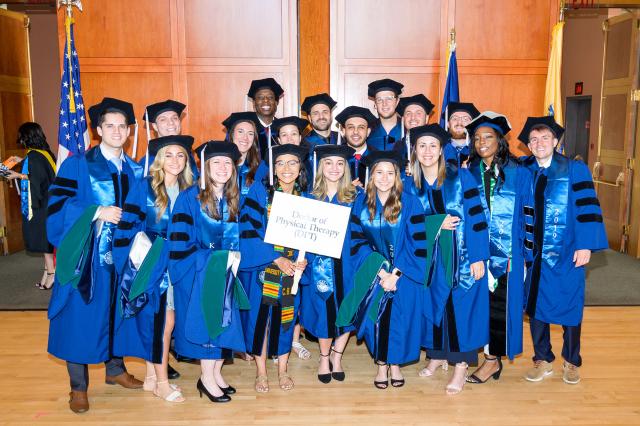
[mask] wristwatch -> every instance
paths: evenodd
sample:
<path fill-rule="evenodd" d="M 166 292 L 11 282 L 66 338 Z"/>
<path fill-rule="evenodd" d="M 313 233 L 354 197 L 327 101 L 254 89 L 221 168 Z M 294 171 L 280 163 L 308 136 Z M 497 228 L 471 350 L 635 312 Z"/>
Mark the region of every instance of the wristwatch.
<path fill-rule="evenodd" d="M 400 277 L 404 274 L 398 269 L 395 269 L 392 273 L 398 277 Z"/>

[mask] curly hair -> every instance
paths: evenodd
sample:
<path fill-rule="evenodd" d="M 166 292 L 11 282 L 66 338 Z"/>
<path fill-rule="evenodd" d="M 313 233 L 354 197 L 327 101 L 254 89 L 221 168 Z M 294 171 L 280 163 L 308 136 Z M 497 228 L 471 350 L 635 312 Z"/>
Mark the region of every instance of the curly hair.
<path fill-rule="evenodd" d="M 168 147 L 163 147 L 158 152 L 155 157 L 153 162 L 149 168 L 149 176 L 151 176 L 151 186 L 156 197 L 155 205 L 157 209 L 157 222 L 162 217 L 167 208 L 169 203 L 169 199 L 164 182 L 165 176 L 164 168 L 165 160 L 165 154 Z M 178 181 L 180 192 L 193 184 L 193 173 L 190 166 L 189 155 L 183 147 L 180 147 L 180 151 L 185 155 L 185 167 L 178 176 Z"/>
<path fill-rule="evenodd" d="M 339 180 L 338 185 L 337 198 L 340 203 L 351 203 L 355 198 L 357 193 L 355 187 L 352 183 L 350 168 L 345 159 L 345 168 L 343 176 Z M 320 159 L 318 166 L 314 183 L 312 194 L 317 200 L 324 200 L 327 195 L 327 184 L 323 174 L 324 162 Z"/>
<path fill-rule="evenodd" d="M 492 130 L 498 141 L 498 147 L 491 164 L 489 165 L 490 169 L 497 168 L 497 175 L 496 188 L 500 188 L 505 181 L 504 167 L 511 161 L 518 163 L 520 162 L 510 153 L 508 141 L 502 134 L 492 127 L 484 127 Z M 474 139 L 472 137 L 472 141 L 470 144 L 470 155 L 469 160 L 472 164 L 482 159 L 477 152 Z"/>

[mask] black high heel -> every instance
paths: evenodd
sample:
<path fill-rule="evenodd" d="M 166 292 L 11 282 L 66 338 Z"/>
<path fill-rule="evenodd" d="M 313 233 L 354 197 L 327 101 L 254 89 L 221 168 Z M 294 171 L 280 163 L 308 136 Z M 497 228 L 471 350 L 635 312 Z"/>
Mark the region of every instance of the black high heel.
<path fill-rule="evenodd" d="M 389 372 L 389 366 L 387 365 L 387 379 L 383 381 L 380 381 L 374 380 L 374 386 L 379 389 L 381 389 L 383 390 L 388 388 L 389 384 L 389 378 L 388 380 Z M 377 362 L 376 365 L 382 366 L 380 365 L 385 365 L 387 364 L 379 364 Z"/>
<path fill-rule="evenodd" d="M 390 378 L 390 382 L 392 387 L 399 388 L 405 385 L 405 379 L 393 379 L 391 376 Z"/>
<path fill-rule="evenodd" d="M 345 375 L 344 371 L 342 372 L 333 372 L 333 366 L 330 360 L 330 367 L 332 371 L 331 374 L 332 378 L 338 381 L 344 381 L 346 376 Z M 337 353 L 341 355 L 344 353 L 342 352 L 337 351 L 333 348 L 331 348 L 331 351 Z"/>
<path fill-rule="evenodd" d="M 227 394 L 223 393 L 223 395 L 217 397 L 211 394 L 204 385 L 201 379 L 199 379 L 196 386 L 201 398 L 203 393 L 208 397 L 211 402 L 220 403 L 228 402 L 232 400 L 231 399 Z"/>
<path fill-rule="evenodd" d="M 503 367 L 500 357 L 490 358 L 485 356 L 485 361 L 493 361 L 497 360 L 498 364 L 498 370 L 488 377 L 484 381 L 479 378 L 475 373 L 466 378 L 466 382 L 474 384 L 483 384 L 487 382 L 491 378 L 497 381 L 500 377 Z"/>
<path fill-rule="evenodd" d="M 230 385 L 226 387 L 223 387 L 225 388 L 219 386 L 219 387 L 224 394 L 229 395 L 235 394 L 237 391 L 235 388 Z"/>
<path fill-rule="evenodd" d="M 330 361 L 329 362 L 330 373 L 318 374 L 317 373 L 318 380 L 322 383 L 326 384 L 330 383 L 332 376 L 331 369 L 332 371 L 332 365 Z M 325 355 L 325 354 L 320 353 L 320 357 L 329 357 L 329 354 Z"/>

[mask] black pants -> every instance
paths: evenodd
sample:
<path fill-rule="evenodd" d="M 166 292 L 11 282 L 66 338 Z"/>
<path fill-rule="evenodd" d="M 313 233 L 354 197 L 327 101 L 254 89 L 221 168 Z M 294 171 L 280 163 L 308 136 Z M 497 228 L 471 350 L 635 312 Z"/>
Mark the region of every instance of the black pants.
<path fill-rule="evenodd" d="M 67 367 L 70 379 L 70 385 L 72 390 L 86 392 L 88 388 L 89 383 L 88 364 L 80 364 L 67 361 Z M 114 357 L 105 362 L 106 376 L 116 376 L 126 372 L 126 368 L 124 364 L 123 358 L 118 357 Z"/>
<path fill-rule="evenodd" d="M 552 363 L 555 359 L 555 355 L 553 354 L 550 339 L 550 328 L 549 324 L 535 319 L 530 317 L 530 327 L 534 349 L 533 361 L 543 360 Z M 563 340 L 562 357 L 568 362 L 576 366 L 581 366 L 582 362 L 580 354 L 580 344 L 581 324 L 574 326 L 563 326 Z"/>

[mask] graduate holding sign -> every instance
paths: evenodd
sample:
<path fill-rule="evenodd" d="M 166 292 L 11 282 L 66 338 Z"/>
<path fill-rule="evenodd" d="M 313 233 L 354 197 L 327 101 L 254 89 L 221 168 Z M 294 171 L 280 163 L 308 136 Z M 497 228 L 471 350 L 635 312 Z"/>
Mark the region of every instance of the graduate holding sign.
<path fill-rule="evenodd" d="M 242 259 L 240 277 L 247 287 L 251 308 L 244 321 L 246 348 L 248 353 L 254 355 L 257 369 L 255 387 L 256 392 L 269 392 L 269 387 L 266 366 L 267 357 L 278 356 L 279 385 L 282 390 L 291 390 L 294 386 L 293 378 L 287 373 L 288 359 L 292 345 L 294 329 L 299 307 L 300 293 L 292 294 L 293 276 L 296 270 L 304 270 L 307 261 L 296 262 L 296 253 L 293 249 L 269 244 L 264 241 L 269 214 L 274 195 L 278 191 L 295 195 L 302 195 L 307 185 L 304 162 L 308 152 L 304 147 L 292 144 L 272 146 L 272 171 L 270 176 L 271 184 L 267 186 L 260 182 L 255 182 L 250 189 L 244 201 L 240 221 L 240 235 Z"/>
<path fill-rule="evenodd" d="M 454 167 L 446 167 L 442 148 L 450 135 L 436 123 L 412 129 L 412 176 L 405 179 L 406 191 L 419 197 L 426 218 L 429 286 L 424 289 L 423 345 L 426 349 L 430 362 L 419 374 L 424 377 L 433 376 L 439 366 L 446 370 L 449 362 L 455 364 L 455 371 L 446 388 L 447 395 L 459 393 L 464 386 L 468 364 L 476 362 L 478 349 L 485 345 L 488 339 L 488 292 L 485 274 L 484 261 L 489 258 L 489 244 L 486 221 L 477 186 L 467 170 Z"/>
<path fill-rule="evenodd" d="M 373 384 L 380 389 L 386 389 L 389 385 L 389 373 L 392 387 L 402 387 L 405 382 L 399 365 L 415 361 L 419 358 L 420 350 L 422 303 L 421 293 L 426 280 L 424 214 L 419 200 L 413 195 L 403 192 L 403 185 L 399 175 L 404 162 L 399 153 L 391 151 L 374 151 L 365 158 L 369 177 L 364 194 L 358 197 L 353 208 L 351 220 L 351 249 L 352 261 L 357 265 L 353 289 L 340 308 L 337 325 L 352 325 L 358 329 L 358 338 L 364 338 L 370 353 L 379 368 Z"/>
<path fill-rule="evenodd" d="M 350 254 L 350 232 L 348 228 L 342 247 L 342 253 L 339 259 L 308 253 L 307 258 L 310 266 L 306 269 L 308 284 L 302 287 L 301 323 L 306 329 L 319 339 L 320 355 L 317 379 L 323 383 L 329 383 L 333 379 L 343 382 L 345 375 L 341 363 L 342 355 L 353 327 L 336 327 L 337 312 L 344 298 L 351 290 L 353 282 L 353 271 Z M 346 145 L 334 145 L 326 144 L 316 146 L 314 150 L 314 161 L 317 165 L 312 193 L 308 196 L 318 200 L 351 208 L 358 193 L 352 182 L 348 161 L 353 155 L 354 150 Z"/>
<path fill-rule="evenodd" d="M 183 402 L 184 398 L 179 390 L 168 382 L 168 363 L 169 345 L 175 321 L 173 287 L 168 272 L 169 250 L 167 241 L 170 213 L 180 192 L 185 190 L 193 184 L 193 176 L 189 160 L 193 140 L 191 136 L 176 136 L 159 137 L 150 141 L 148 153 L 155 159 L 149 168 L 149 175 L 132 188 L 123 207 L 123 216 L 114 234 L 114 260 L 119 276 L 120 293 L 116 299 L 116 331 L 120 322 L 134 322 L 138 331 L 137 336 L 125 336 L 117 332 L 113 350 L 119 356 L 135 356 L 147 360 L 147 370 L 143 388 L 168 402 Z M 143 242 L 147 242 L 148 252 L 141 263 Z"/>
<path fill-rule="evenodd" d="M 47 232 L 48 239 L 59 250 L 56 276 L 48 313 L 50 324 L 48 350 L 52 355 L 66 361 L 71 383 L 70 409 L 75 412 L 86 412 L 89 408 L 87 392 L 89 378 L 87 364 L 106 363 L 106 382 L 136 389 L 142 387 L 142 383 L 127 372 L 123 360 L 112 356 L 113 322 L 112 300 L 117 291 L 112 252 L 113 233 L 121 219 L 124 201 L 130 188 L 141 178 L 142 170 L 132 159 L 124 154 L 123 147 L 129 135 L 129 125 L 136 121 L 131 103 L 105 97 L 102 102 L 88 109 L 91 122 L 101 139 L 100 144 L 83 154 L 73 155 L 64 161 L 50 190 L 48 205 Z"/>
<path fill-rule="evenodd" d="M 180 194 L 173 209 L 169 229 L 169 273 L 174 286 L 176 312 L 175 343 L 176 352 L 182 356 L 200 360 L 201 372 L 197 387 L 201 397 L 203 393 L 213 402 L 229 402 L 236 390 L 226 382 L 221 372 L 224 359 L 231 356 L 232 351 L 244 352 L 245 348 L 239 309 L 248 309 L 248 302 L 242 286 L 235 276 L 239 263 L 239 192 L 235 165 L 241 155 L 233 143 L 209 141 L 198 148 L 201 163 L 200 186 L 193 186 Z"/>

